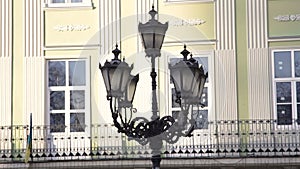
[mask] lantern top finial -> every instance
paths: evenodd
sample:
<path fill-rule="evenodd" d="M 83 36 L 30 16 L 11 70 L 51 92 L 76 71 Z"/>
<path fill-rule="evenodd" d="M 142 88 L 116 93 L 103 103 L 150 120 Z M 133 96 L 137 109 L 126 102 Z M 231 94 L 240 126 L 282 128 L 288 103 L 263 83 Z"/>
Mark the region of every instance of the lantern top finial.
<path fill-rule="evenodd" d="M 118 44 L 115 45 L 116 48 L 111 52 L 113 53 L 115 57 L 114 56 L 114 60 L 119 60 L 118 57 L 121 52 L 118 48 Z"/>
<path fill-rule="evenodd" d="M 186 49 L 186 44 L 184 44 L 184 50 L 180 53 L 182 54 L 184 58 L 183 59 L 185 62 L 187 59 L 187 57 L 190 52 L 187 50 Z"/>
<path fill-rule="evenodd" d="M 152 10 L 149 11 L 149 13 L 151 16 L 151 20 L 155 20 L 155 16 L 157 13 L 158 12 L 154 10 L 154 5 L 152 5 Z"/>

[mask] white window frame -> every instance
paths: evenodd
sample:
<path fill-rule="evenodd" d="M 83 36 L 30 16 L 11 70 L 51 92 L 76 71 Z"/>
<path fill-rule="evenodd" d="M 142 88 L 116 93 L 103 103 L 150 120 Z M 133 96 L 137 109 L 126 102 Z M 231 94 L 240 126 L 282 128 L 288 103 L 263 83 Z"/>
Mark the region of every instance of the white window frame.
<path fill-rule="evenodd" d="M 277 102 L 276 83 L 279 82 L 290 82 L 291 84 L 291 94 L 292 102 L 291 100 L 292 108 L 292 124 L 288 124 L 276 125 L 280 128 L 290 128 L 291 126 L 298 127 L 300 126 L 295 120 L 297 119 L 297 113 L 300 113 L 300 112 L 297 112 L 297 103 L 296 82 L 300 82 L 300 77 L 295 77 L 295 73 L 294 56 L 295 51 L 300 52 L 300 49 L 275 49 L 271 51 L 272 69 L 272 81 L 273 101 L 273 109 L 274 111 L 273 116 L 276 121 L 277 119 Z M 292 77 L 280 78 L 275 78 L 275 67 L 274 60 L 275 62 L 274 55 L 277 52 L 291 52 L 291 71 Z"/>
<path fill-rule="evenodd" d="M 215 120 L 214 109 L 214 92 L 213 88 L 214 84 L 214 72 L 213 52 L 207 52 L 203 51 L 201 52 L 196 52 L 196 54 L 193 54 L 193 58 L 202 57 L 207 57 L 208 59 L 208 83 L 206 83 L 204 87 L 207 87 L 208 99 L 208 106 L 203 108 L 199 107 L 199 110 L 207 110 L 208 112 L 207 118 L 208 122 Z M 171 84 L 170 81 L 170 76 L 168 76 L 167 79 L 169 83 L 168 82 L 169 96 L 169 108 L 171 114 L 174 111 L 178 111 L 182 110 L 178 107 L 173 108 L 172 105 L 172 89 L 174 88 L 174 84 Z M 175 58 L 182 59 L 182 56 L 180 55 L 172 55 L 168 57 L 168 61 L 169 63 L 171 58 Z M 195 129 L 195 131 L 199 130 L 204 131 L 209 130 L 209 125 L 208 128 L 199 129 Z M 194 107 L 193 110 L 198 110 L 198 107 Z"/>
<path fill-rule="evenodd" d="M 91 114 L 90 101 L 90 58 L 54 58 L 56 59 L 47 58 L 46 61 L 46 96 L 47 100 L 46 107 L 46 124 L 50 126 L 50 92 L 51 90 L 58 91 L 65 91 L 65 110 L 52 110 L 51 112 L 56 113 L 54 112 L 60 113 L 58 112 L 64 111 L 65 117 L 65 123 L 66 127 L 65 132 L 52 132 L 48 131 L 50 135 L 57 136 L 61 136 L 59 135 L 66 136 L 66 135 L 73 136 L 80 135 L 81 137 L 84 133 L 85 137 L 90 135 L 90 124 L 91 126 L 90 118 Z M 66 63 L 72 61 L 85 61 L 86 75 L 86 85 L 84 86 L 68 86 L 70 85 L 62 86 L 48 86 L 48 80 L 49 70 L 48 65 L 49 61 L 63 61 Z M 71 132 L 70 129 L 70 115 L 72 112 L 76 112 L 78 110 L 70 110 L 70 91 L 73 90 L 84 90 L 85 92 L 85 108 L 81 111 L 84 111 L 85 115 L 85 131 L 83 132 Z M 66 64 L 66 84 L 68 84 L 69 80 L 69 64 Z"/>
<path fill-rule="evenodd" d="M 45 5 L 45 7 L 54 8 L 62 8 L 77 7 L 92 7 L 92 1 L 90 0 L 82 0 L 82 2 L 80 2 L 72 3 L 71 0 L 65 0 L 65 2 L 63 3 L 53 3 L 53 0 L 46 0 L 44 7 Z"/>

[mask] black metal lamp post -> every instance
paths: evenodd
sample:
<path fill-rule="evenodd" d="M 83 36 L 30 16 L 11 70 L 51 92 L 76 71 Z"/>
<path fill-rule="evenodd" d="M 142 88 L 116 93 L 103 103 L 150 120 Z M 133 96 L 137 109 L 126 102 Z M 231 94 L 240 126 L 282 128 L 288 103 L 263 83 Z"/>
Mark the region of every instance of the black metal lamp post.
<path fill-rule="evenodd" d="M 160 118 L 157 101 L 156 78 L 157 75 L 155 65 L 155 59 L 161 55 L 160 51 L 162 46 L 166 30 L 168 29 L 168 23 L 162 24 L 155 19 L 156 12 L 152 5 L 152 10 L 148 13 L 151 15 L 151 19 L 145 24 L 140 23 L 138 27 L 145 51 L 147 57 L 151 58 L 151 63 L 152 69 L 150 75 L 152 79 L 152 114 L 151 121 L 143 117 L 132 118 L 132 114 L 138 111 L 133 107 L 132 103 L 139 78 L 138 74 L 134 76 L 130 74 L 133 67 L 128 65 L 125 60 L 121 61 L 118 57 L 121 52 L 116 44 L 116 49 L 112 51 L 115 57 L 110 62 L 106 61 L 103 67 L 99 64 L 107 91 L 107 98 L 110 102 L 110 107 L 114 124 L 118 131 L 137 141 L 143 145 L 149 143 L 152 150 L 152 156 L 151 160 L 153 164 L 154 169 L 160 168 L 162 142 L 163 140 L 171 144 L 176 142 L 182 136 L 190 135 L 194 128 L 194 122 L 188 110 L 195 105 L 200 106 L 200 101 L 199 103 L 207 76 L 202 68 L 194 58 L 186 59 L 189 54 L 184 45 L 184 49 L 181 53 L 184 58 L 174 65 L 169 65 L 171 75 L 171 79 L 175 85 L 177 101 L 181 106 L 181 111 L 177 117 L 167 116 Z"/>

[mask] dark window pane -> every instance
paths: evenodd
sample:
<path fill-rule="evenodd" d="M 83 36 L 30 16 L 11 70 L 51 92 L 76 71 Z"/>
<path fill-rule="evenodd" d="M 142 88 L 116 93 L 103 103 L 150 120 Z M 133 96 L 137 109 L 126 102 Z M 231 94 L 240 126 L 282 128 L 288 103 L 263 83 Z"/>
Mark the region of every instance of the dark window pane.
<path fill-rule="evenodd" d="M 64 86 L 66 85 L 65 80 L 66 82 L 65 63 L 64 61 L 49 61 L 48 64 L 48 86 Z"/>
<path fill-rule="evenodd" d="M 69 64 L 69 85 L 72 86 L 82 86 L 86 85 L 86 68 L 85 61 L 70 61 Z"/>
<path fill-rule="evenodd" d="M 71 113 L 70 116 L 70 131 L 73 132 L 84 132 L 85 130 L 85 114 L 83 113 Z"/>
<path fill-rule="evenodd" d="M 50 116 L 50 131 L 53 132 L 65 132 L 65 114 L 63 113 L 51 113 Z"/>
<path fill-rule="evenodd" d="M 208 61 L 208 57 L 192 57 L 197 60 L 199 64 L 203 66 L 204 72 L 209 72 Z"/>
<path fill-rule="evenodd" d="M 173 87 L 172 90 L 172 106 L 173 108 L 178 107 L 180 107 L 180 104 L 176 102 L 177 97 L 176 96 L 176 91 Z"/>
<path fill-rule="evenodd" d="M 70 109 L 85 109 L 85 91 L 83 90 L 72 90 L 74 91 L 70 91 Z"/>
<path fill-rule="evenodd" d="M 295 56 L 294 60 L 295 70 L 295 75 L 296 77 L 300 77 L 300 51 L 296 51 L 294 54 Z"/>
<path fill-rule="evenodd" d="M 51 91 L 50 94 L 50 110 L 64 110 L 65 108 L 65 92 L 63 91 Z"/>
<path fill-rule="evenodd" d="M 299 102 L 300 104 L 300 82 L 297 82 L 296 84 L 296 88 L 297 102 Z"/>
<path fill-rule="evenodd" d="M 65 0 L 52 0 L 52 3 L 65 3 Z"/>
<path fill-rule="evenodd" d="M 300 104 L 297 104 L 297 122 L 299 126 L 300 123 Z"/>
<path fill-rule="evenodd" d="M 275 52 L 274 55 L 274 59 L 275 77 L 278 78 L 291 77 L 292 73 L 291 72 L 291 52 L 287 51 L 288 52 Z"/>
<path fill-rule="evenodd" d="M 292 106 L 291 104 L 288 104 L 284 105 L 277 105 L 277 124 L 280 125 L 291 125 L 292 123 Z"/>
<path fill-rule="evenodd" d="M 192 116 L 192 117 L 195 121 L 195 129 L 208 129 L 208 111 L 206 110 L 194 110 Z"/>
<path fill-rule="evenodd" d="M 291 91 L 291 83 L 289 82 L 277 82 L 276 85 L 276 91 L 277 103 L 290 103 L 292 98 Z"/>
<path fill-rule="evenodd" d="M 81 3 L 83 1 L 81 0 L 71 0 L 72 3 Z"/>

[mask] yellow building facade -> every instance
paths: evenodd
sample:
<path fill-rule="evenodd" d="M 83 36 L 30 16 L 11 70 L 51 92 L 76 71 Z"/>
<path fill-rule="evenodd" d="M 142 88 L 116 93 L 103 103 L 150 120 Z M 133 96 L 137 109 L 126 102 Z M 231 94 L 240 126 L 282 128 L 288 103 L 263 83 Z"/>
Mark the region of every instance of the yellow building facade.
<path fill-rule="evenodd" d="M 134 65 L 133 74 L 141 74 L 133 104 L 138 112 L 135 116 L 151 117 L 151 92 L 150 63 L 145 54 L 138 32 L 138 24 L 147 22 L 149 18 L 148 12 L 153 6 L 158 12 L 159 22 L 168 22 L 169 26 L 162 49 L 162 55 L 157 59 L 158 73 L 158 91 L 159 109 L 161 116 L 173 114 L 180 110 L 172 97 L 174 86 L 170 81 L 169 63 L 177 61 L 185 43 L 192 55 L 208 72 L 208 79 L 201 102 L 204 106 L 190 116 L 197 121 L 196 134 L 208 131 L 217 131 L 221 129 L 224 121 L 236 121 L 234 132 L 242 133 L 251 129 L 252 124 L 240 125 L 238 121 L 258 120 L 274 121 L 275 124 L 267 125 L 260 129 L 266 131 L 299 128 L 300 108 L 300 13 L 298 0 L 128 0 L 124 1 L 118 0 L 0 0 L 0 126 L 28 126 L 31 113 L 34 126 L 51 126 L 48 134 L 54 137 L 69 136 L 76 136 L 92 137 L 99 134 L 92 126 L 113 124 L 108 99 L 99 65 L 113 58 L 112 51 L 117 43 L 121 52 L 121 58 Z M 19 146 L 2 141 L 0 149 L 9 149 Z M 237 144 L 245 144 L 251 142 L 251 138 L 238 138 Z M 198 143 L 211 145 L 214 139 L 206 138 Z M 90 147 L 102 145 L 99 141 L 93 141 Z M 222 126 L 210 128 L 210 121 Z M 218 143 L 226 142 L 226 139 L 216 139 Z M 295 137 L 291 137 L 295 144 L 300 140 Z M 124 139 L 119 144 L 129 145 Z M 183 139 L 178 145 L 187 143 Z"/>

